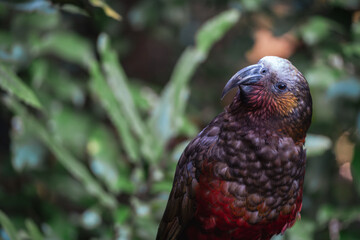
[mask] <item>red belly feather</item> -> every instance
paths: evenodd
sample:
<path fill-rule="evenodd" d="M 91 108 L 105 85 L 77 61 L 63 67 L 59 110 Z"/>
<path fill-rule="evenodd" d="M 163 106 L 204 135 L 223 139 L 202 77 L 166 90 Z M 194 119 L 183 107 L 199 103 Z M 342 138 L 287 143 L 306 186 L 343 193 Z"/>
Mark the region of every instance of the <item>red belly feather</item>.
<path fill-rule="evenodd" d="M 261 221 L 251 225 L 248 221 L 251 217 L 252 212 L 245 207 L 239 208 L 234 205 L 235 197 L 227 192 L 227 182 L 222 180 L 214 179 L 214 177 L 207 177 L 204 173 L 199 180 L 199 184 L 196 192 L 197 200 L 197 210 L 195 214 L 195 220 L 191 223 L 186 232 L 187 239 L 206 240 L 225 240 L 229 239 L 254 240 L 268 240 L 274 235 L 281 233 L 294 224 L 301 209 L 302 197 L 302 188 L 300 191 L 295 204 L 291 206 L 290 214 L 284 215 L 281 212 L 276 219 L 270 221 L 264 217 Z M 257 206 L 257 210 L 259 215 L 263 214 L 267 211 L 271 211 L 262 203 Z"/>

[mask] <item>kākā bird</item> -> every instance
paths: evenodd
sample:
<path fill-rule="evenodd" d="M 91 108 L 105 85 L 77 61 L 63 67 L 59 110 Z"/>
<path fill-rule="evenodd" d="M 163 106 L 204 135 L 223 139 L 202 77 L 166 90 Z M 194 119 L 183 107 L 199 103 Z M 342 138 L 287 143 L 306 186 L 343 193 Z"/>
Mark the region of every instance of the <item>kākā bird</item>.
<path fill-rule="evenodd" d="M 245 240 L 267 240 L 276 234 L 282 233 L 288 228 L 292 226 L 300 215 L 306 159 L 304 145 L 306 133 L 311 123 L 312 109 L 312 101 L 308 84 L 305 78 L 288 60 L 272 56 L 263 57 L 257 64 L 246 67 L 235 74 L 226 85 L 223 91 L 223 96 L 236 86 L 240 89 L 231 104 L 220 114 L 191 141 L 184 151 L 177 165 L 173 186 L 157 235 L 157 240 L 181 239 L 212 240 L 240 239 Z"/>

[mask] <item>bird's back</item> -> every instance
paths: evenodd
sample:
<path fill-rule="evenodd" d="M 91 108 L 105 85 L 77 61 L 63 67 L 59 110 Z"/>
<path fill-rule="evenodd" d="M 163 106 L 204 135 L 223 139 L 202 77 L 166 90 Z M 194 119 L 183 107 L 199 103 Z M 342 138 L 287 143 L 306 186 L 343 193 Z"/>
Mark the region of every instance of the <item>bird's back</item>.
<path fill-rule="evenodd" d="M 194 139 L 187 147 L 180 160 L 176 171 L 174 184 L 164 216 L 159 229 L 158 239 L 265 239 L 270 239 L 272 235 L 280 233 L 293 224 L 301 207 L 303 177 L 305 169 L 305 154 L 301 145 L 297 146 L 291 138 L 283 136 L 270 128 L 261 128 L 253 126 L 242 117 L 235 120 L 231 114 L 226 112 L 221 114 Z M 164 237 L 163 231 L 175 237 Z"/>

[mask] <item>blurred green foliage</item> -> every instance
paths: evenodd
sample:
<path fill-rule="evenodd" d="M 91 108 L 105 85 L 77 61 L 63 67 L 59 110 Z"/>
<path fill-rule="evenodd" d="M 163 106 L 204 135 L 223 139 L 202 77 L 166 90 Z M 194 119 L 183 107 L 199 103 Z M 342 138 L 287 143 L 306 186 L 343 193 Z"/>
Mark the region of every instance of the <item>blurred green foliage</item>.
<path fill-rule="evenodd" d="M 221 110 L 220 99 L 221 89 L 231 75 L 242 67 L 250 63 L 257 46 L 266 37 L 257 35 L 259 29 L 266 29 L 274 35 L 266 41 L 268 49 L 276 48 L 271 41 L 277 41 L 287 34 L 292 35 L 291 45 L 281 45 L 279 52 L 286 50 L 290 59 L 304 74 L 310 83 L 314 105 L 313 122 L 307 140 L 308 163 L 304 191 L 302 218 L 295 226 L 277 239 L 360 239 L 360 74 L 360 2 L 356 0 L 334 1 L 264 1 L 260 0 L 190 1 L 161 1 L 139 0 L 135 1 L 71 0 L 0 1 L 0 75 L 1 101 L 4 107 L 0 111 L 0 239 L 154 239 L 167 199 L 177 161 L 186 144 Z M 265 47 L 260 54 L 267 54 Z"/>

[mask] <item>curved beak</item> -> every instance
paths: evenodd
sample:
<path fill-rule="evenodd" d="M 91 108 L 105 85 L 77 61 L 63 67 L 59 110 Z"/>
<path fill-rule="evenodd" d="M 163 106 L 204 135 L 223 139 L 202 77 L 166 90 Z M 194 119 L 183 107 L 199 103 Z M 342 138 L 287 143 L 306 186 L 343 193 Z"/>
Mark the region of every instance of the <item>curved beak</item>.
<path fill-rule="evenodd" d="M 221 98 L 222 100 L 226 94 L 233 88 L 237 86 L 244 85 L 254 85 L 261 79 L 262 75 L 259 73 L 263 66 L 260 64 L 255 64 L 244 68 L 239 71 L 228 81 L 223 90 Z"/>

